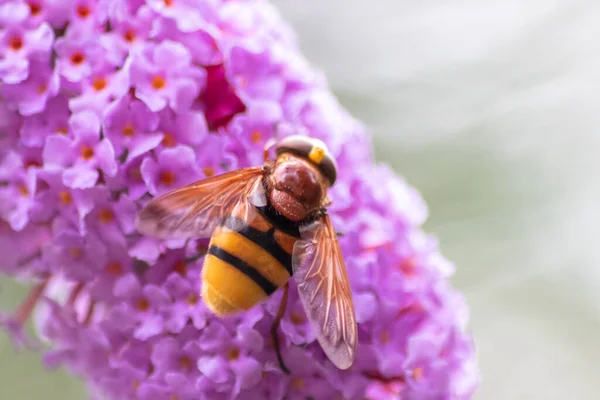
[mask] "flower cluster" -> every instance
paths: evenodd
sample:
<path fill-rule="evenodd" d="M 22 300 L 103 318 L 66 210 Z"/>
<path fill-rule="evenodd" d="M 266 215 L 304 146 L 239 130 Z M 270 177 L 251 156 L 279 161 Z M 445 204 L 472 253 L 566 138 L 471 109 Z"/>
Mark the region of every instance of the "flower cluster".
<path fill-rule="evenodd" d="M 0 269 L 1 273 L 31 279 L 36 284 L 18 309 L 1 317 L 2 324 L 19 341 L 30 343 L 20 328 L 32 317 L 42 340 L 50 345 L 43 357 L 48 366 L 65 365 L 88 383 L 91 392 L 117 399 L 364 399 L 468 399 L 477 385 L 478 375 L 472 341 L 464 331 L 468 314 L 463 299 L 446 283 L 453 266 L 439 254 L 437 242 L 420 229 L 428 212 L 418 193 L 386 167 L 372 162 L 369 138 L 362 126 L 342 109 L 321 78 L 300 54 L 292 32 L 270 5 L 262 0 L 10 0 L 0 5 Z M 238 168 L 261 164 L 266 140 L 302 132 L 328 144 L 339 165 L 339 179 L 332 191 L 330 213 L 335 226 L 344 233 L 340 240 L 353 291 L 360 339 L 356 361 L 348 371 L 337 370 L 323 355 L 300 304 L 292 278 L 288 308 L 280 327 L 283 357 L 292 373 L 288 376 L 280 370 L 268 332 L 281 298 L 281 292 L 245 314 L 218 320 L 199 300 L 202 257 L 207 241 L 163 241 L 141 236 L 134 228 L 135 215 L 150 198 L 190 182 Z"/>

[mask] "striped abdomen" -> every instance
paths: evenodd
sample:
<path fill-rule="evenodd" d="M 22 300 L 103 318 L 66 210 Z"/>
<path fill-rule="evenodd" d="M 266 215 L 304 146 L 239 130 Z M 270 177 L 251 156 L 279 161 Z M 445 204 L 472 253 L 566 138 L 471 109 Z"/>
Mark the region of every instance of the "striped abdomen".
<path fill-rule="evenodd" d="M 207 256 L 205 258 L 202 274 L 202 296 L 206 305 L 217 315 L 226 315 L 249 309 L 265 299 L 288 281 L 292 274 L 291 256 L 294 244 L 299 236 L 297 228 L 278 217 L 270 216 L 267 208 L 260 210 L 252 206 L 240 206 L 215 231 L 211 239 Z"/>

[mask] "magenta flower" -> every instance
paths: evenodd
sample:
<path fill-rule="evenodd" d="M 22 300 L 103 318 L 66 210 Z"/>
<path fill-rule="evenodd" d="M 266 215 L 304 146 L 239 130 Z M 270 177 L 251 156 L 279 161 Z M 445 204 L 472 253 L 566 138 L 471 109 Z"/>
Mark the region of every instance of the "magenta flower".
<path fill-rule="evenodd" d="M 388 169 L 373 162 L 369 139 L 362 126 L 342 109 L 321 77 L 300 54 L 292 32 L 266 1 L 216 0 L 76 0 L 10 0 L 0 5 L 0 250 L 0 272 L 36 282 L 21 306 L 0 316 L 0 325 L 21 344 L 34 345 L 21 328 L 32 317 L 40 338 L 52 346 L 42 359 L 49 368 L 64 365 L 88 383 L 91 396 L 114 399 L 180 400 L 205 399 L 372 399 L 457 400 L 471 398 L 479 381 L 473 341 L 465 331 L 467 308 L 463 298 L 448 285 L 454 266 L 440 255 L 437 240 L 421 231 L 428 211 L 418 192 Z M 291 374 L 287 376 L 279 367 L 269 333 L 282 293 L 245 313 L 219 320 L 200 300 L 202 262 L 208 240 L 160 240 L 140 235 L 134 228 L 135 215 L 151 198 L 199 179 L 262 163 L 264 146 L 269 139 L 300 133 L 324 140 L 338 162 L 338 180 L 331 191 L 330 217 L 343 233 L 340 239 L 353 294 L 360 338 L 355 363 L 346 371 L 335 369 L 320 348 L 291 280 L 288 307 L 279 328 L 281 351 Z"/>

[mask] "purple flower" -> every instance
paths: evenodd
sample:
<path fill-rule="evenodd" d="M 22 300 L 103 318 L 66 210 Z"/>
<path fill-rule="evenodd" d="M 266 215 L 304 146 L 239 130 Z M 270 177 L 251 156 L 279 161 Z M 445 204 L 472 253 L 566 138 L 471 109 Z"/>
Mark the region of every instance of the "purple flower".
<path fill-rule="evenodd" d="M 110 19 L 118 21 L 114 30 L 108 32 L 99 38 L 104 47 L 106 60 L 116 65 L 122 65 L 125 61 L 130 51 L 136 51 L 142 48 L 150 34 L 153 24 L 154 14 L 150 9 L 143 7 L 138 11 L 135 19 L 130 18 L 128 7 L 136 2 L 129 2 L 113 1 L 109 7 Z"/>
<path fill-rule="evenodd" d="M 114 243 L 125 246 L 126 242 L 125 235 L 131 234 L 134 230 L 134 223 L 136 211 L 135 206 L 126 194 L 118 195 L 118 199 L 115 199 L 115 195 L 105 188 L 93 188 L 88 193 L 89 197 L 94 203 L 94 209 L 85 216 L 84 226 L 80 229 L 85 233 L 97 233 L 107 243 Z"/>
<path fill-rule="evenodd" d="M 119 279 L 114 288 L 114 294 L 120 303 L 116 305 L 109 316 L 110 321 L 116 324 L 123 333 L 131 333 L 135 339 L 144 340 L 156 336 L 163 332 L 163 317 L 156 311 L 169 302 L 169 298 L 166 292 L 156 285 L 147 285 L 142 287 L 137 277 L 133 274 L 128 274 Z"/>
<path fill-rule="evenodd" d="M 84 190 L 68 188 L 63 182 L 62 175 L 62 171 L 46 169 L 39 172 L 38 175 L 40 185 L 45 188 L 39 192 L 37 196 L 37 200 L 32 210 L 32 214 L 36 221 L 49 221 L 57 215 L 79 228 L 83 226 L 83 221 L 85 217 L 94 207 L 94 201 Z"/>
<path fill-rule="evenodd" d="M 17 84 L 25 80 L 28 76 L 30 72 L 30 66 L 32 61 L 48 61 L 54 38 L 53 32 L 51 28 L 48 24 L 44 23 L 33 29 L 28 29 L 23 26 L 20 13 L 22 9 L 16 10 L 15 8 L 12 22 L 16 24 L 10 24 L 0 32 L 0 77 L 6 84 Z"/>
<path fill-rule="evenodd" d="M 21 140 L 24 145 L 30 147 L 43 147 L 47 137 L 56 134 L 68 134 L 70 112 L 67 98 L 61 95 L 59 95 L 50 99 L 46 105 L 45 109 L 41 112 L 33 115 L 25 120 L 21 128 Z"/>
<path fill-rule="evenodd" d="M 153 149 L 163 140 L 163 136 L 158 132 L 153 132 L 157 127 L 159 120 L 158 115 L 152 113 L 144 103 L 139 100 L 133 100 L 128 96 L 124 96 L 119 100 L 114 102 L 108 109 L 105 117 L 104 132 L 110 140 L 113 145 L 117 155 L 126 154 L 125 160 L 130 160 Z"/>
<path fill-rule="evenodd" d="M 0 215 L 8 222 L 15 231 L 20 231 L 27 225 L 29 218 L 29 213 L 35 202 L 35 195 L 37 188 L 37 167 L 26 167 L 19 154 L 13 152 L 8 154 L 0 165 L 0 181 L 5 181 L 5 186 L 0 188 Z"/>
<path fill-rule="evenodd" d="M 219 32 L 214 26 L 204 25 L 198 29 L 188 32 L 183 32 L 179 30 L 176 23 L 168 19 L 156 21 L 155 29 L 166 39 L 177 41 L 181 43 L 188 48 L 191 54 L 192 63 L 205 66 L 217 65 L 223 63 L 223 55 L 218 47 L 217 41 L 215 37 L 219 36 Z"/>
<path fill-rule="evenodd" d="M 289 368 L 293 368 L 302 372 L 289 379 L 285 392 L 289 394 L 291 399 L 301 399 L 312 398 L 316 399 L 325 398 L 330 398 L 340 394 L 324 375 L 322 366 L 304 353 L 295 349 L 286 354 L 286 360 L 289 360 Z"/>
<path fill-rule="evenodd" d="M 202 69 L 191 65 L 191 55 L 187 48 L 176 42 L 166 40 L 157 45 L 148 45 L 144 48 L 134 53 L 131 69 L 132 83 L 136 89 L 136 96 L 144 102 L 154 112 L 162 110 L 168 105 L 176 112 L 188 110 L 204 85 L 205 73 Z"/>
<path fill-rule="evenodd" d="M 102 48 L 97 35 L 91 35 L 82 29 L 76 29 L 74 30 L 67 30 L 69 34 L 56 40 L 54 47 L 58 57 L 57 64 L 57 68 L 61 76 L 65 78 L 68 82 L 76 83 L 90 76 L 96 64 L 102 61 Z"/>
<path fill-rule="evenodd" d="M 158 127 L 158 131 L 163 134 L 163 139 L 161 143 L 163 148 L 170 148 L 180 144 L 188 145 L 193 148 L 197 148 L 203 140 L 213 137 L 215 135 L 208 135 L 208 130 L 205 118 L 203 114 L 196 111 L 192 111 L 180 113 L 175 113 L 169 108 L 162 110 L 159 114 L 160 118 Z"/>
<path fill-rule="evenodd" d="M 198 176 L 196 160 L 194 152 L 188 146 L 179 145 L 173 148 L 169 148 L 162 151 L 158 154 L 156 162 L 152 157 L 147 157 L 142 163 L 141 168 L 141 172 L 149 192 L 153 195 L 161 194 L 186 184 L 194 181 Z"/>
<path fill-rule="evenodd" d="M 151 358 L 153 365 L 156 366 L 153 372 L 153 376 L 165 379 L 168 375 L 171 380 L 176 379 L 179 374 L 188 384 L 201 377 L 200 372 L 195 366 L 202 353 L 197 340 L 197 333 L 193 328 L 176 336 L 170 336 L 159 339 L 153 347 Z"/>
<path fill-rule="evenodd" d="M 58 28 L 64 26 L 70 14 L 70 6 L 72 2 L 48 0 L 29 0 L 27 1 L 6 3 L 9 9 L 13 7 L 20 9 L 20 13 L 25 16 L 26 14 L 26 20 L 23 21 L 24 25 L 34 27 L 38 26 L 46 22 L 54 28 Z M 15 12 L 10 10 L 6 15 L 11 15 L 14 19 Z"/>
<path fill-rule="evenodd" d="M 205 177 L 209 177 L 238 168 L 240 164 L 238 158 L 231 150 L 235 150 L 233 141 L 229 136 L 207 135 L 202 142 L 198 143 L 196 147 L 196 159 L 199 160 L 199 165 Z"/>
<path fill-rule="evenodd" d="M 0 220 L 0 253 L 3 254 L 3 261 L 0 267 L 3 273 L 13 275 L 29 269 L 37 269 L 41 253 L 40 249 L 51 239 L 51 235 L 50 226 L 29 224 L 22 231 L 15 231 L 5 220 Z M 19 248 L 19 252 L 14 250 Z"/>
<path fill-rule="evenodd" d="M 19 131 L 22 124 L 22 117 L 8 108 L 6 102 L 0 102 L 0 130 L 2 133 L 0 136 L 0 161 L 20 142 L 20 136 Z"/>
<path fill-rule="evenodd" d="M 292 291 L 289 295 L 288 301 L 290 302 L 290 306 L 287 310 L 288 318 L 283 319 L 281 322 L 281 330 L 293 345 L 302 345 L 313 342 L 316 338 L 315 332 L 314 332 L 299 300 L 296 292 Z M 276 314 L 278 304 L 272 303 L 273 309 L 269 310 L 272 314 Z"/>
<path fill-rule="evenodd" d="M 56 95 L 59 89 L 59 75 L 57 71 L 52 69 L 44 62 L 36 61 L 31 63 L 28 77 L 22 82 L 12 84 L 7 82 L 0 87 L 0 94 L 10 109 L 16 109 L 21 115 L 30 116 L 43 111 L 49 99 Z"/>
<path fill-rule="evenodd" d="M 70 3 L 70 23 L 74 24 L 74 29 L 84 29 L 89 31 L 102 25 L 106 22 L 107 17 L 107 13 L 111 6 L 110 1 L 101 1 L 101 2 L 90 0 L 77 0 L 66 3 Z"/>
<path fill-rule="evenodd" d="M 230 387 L 232 397 L 236 397 L 242 389 L 248 389 L 257 385 L 261 378 L 262 368 L 259 362 L 255 357 L 262 350 L 264 343 L 262 335 L 252 327 L 252 320 L 242 322 L 237 327 L 237 332 L 233 335 L 228 326 L 215 322 L 207 326 L 199 342 L 199 346 L 203 351 L 204 356 L 198 359 L 197 366 L 202 375 L 198 384 L 207 388 L 215 388 L 218 392 L 220 387 Z"/>
<path fill-rule="evenodd" d="M 127 251 L 127 247 L 117 243 L 112 243 L 106 246 L 106 251 L 103 258 L 104 264 L 100 264 L 98 269 L 88 287 L 88 291 L 93 298 L 101 301 L 109 303 L 114 299 L 113 294 L 115 285 L 120 278 L 126 275 L 133 274 L 136 260 L 130 256 Z"/>
<path fill-rule="evenodd" d="M 81 83 L 81 95 L 69 99 L 69 106 L 72 111 L 76 113 L 80 111 L 94 111 L 101 118 L 104 113 L 113 100 L 120 98 L 127 92 L 129 79 L 129 72 L 126 67 L 116 71 L 114 66 L 106 62 L 101 62 L 92 67 L 90 78 Z"/>
<path fill-rule="evenodd" d="M 264 156 L 264 148 L 268 139 L 274 137 L 277 130 L 277 125 L 282 118 L 282 111 L 281 107 L 278 103 L 270 101 L 256 101 L 249 106 L 245 114 L 235 116 L 229 125 L 228 130 L 231 137 L 237 142 L 235 146 L 230 146 L 237 150 L 237 156 L 241 161 L 250 165 L 260 164 Z"/>
<path fill-rule="evenodd" d="M 217 9 L 216 8 L 216 2 L 211 1 L 199 2 L 191 0 L 148 0 L 149 6 L 157 13 L 167 19 L 171 19 L 175 21 L 178 27 L 181 32 L 192 32 L 203 28 L 207 22 L 216 18 Z"/>
<path fill-rule="evenodd" d="M 173 302 L 164 311 L 166 320 L 165 327 L 167 331 L 175 333 L 181 332 L 189 321 L 195 328 L 201 330 L 206 326 L 209 315 L 209 311 L 201 302 L 198 294 L 197 285 L 192 284 L 197 283 L 184 278 L 179 273 L 172 273 L 165 282 L 165 289 L 172 294 Z"/>
<path fill-rule="evenodd" d="M 73 139 L 60 135 L 51 136 L 47 139 L 44 150 L 44 166 L 50 169 L 63 169 L 63 181 L 65 185 L 74 189 L 85 189 L 93 187 L 99 178 L 99 170 L 109 176 L 115 176 L 117 168 L 113 146 L 107 139 L 100 139 L 100 122 L 96 114 L 85 111 L 71 116 L 70 123 L 70 129 Z"/>
<path fill-rule="evenodd" d="M 4 256 L 0 272 L 36 283 L 19 308 L 0 317 L 0 324 L 18 343 L 33 345 L 22 328 L 31 316 L 41 339 L 51 347 L 42 360 L 50 368 L 65 365 L 88 384 L 91 397 L 156 400 L 321 398 L 372 399 L 469 399 L 479 382 L 473 340 L 464 330 L 468 317 L 465 300 L 447 284 L 455 266 L 441 256 L 436 238 L 422 232 L 428 209 L 418 193 L 390 169 L 373 163 L 369 138 L 363 127 L 344 110 L 327 88 L 326 80 L 312 68 L 299 51 L 292 31 L 266 1 L 168 0 L 75 0 L 9 0 L 0 6 L 0 253 Z M 134 228 L 135 214 L 151 198 L 199 179 L 262 163 L 267 140 L 299 133 L 323 139 L 339 164 L 338 181 L 329 193 L 333 203 L 329 209 L 332 222 L 345 232 L 339 239 L 350 279 L 359 332 L 358 354 L 350 370 L 335 369 L 318 344 L 291 278 L 288 305 L 278 331 L 282 355 L 292 374 L 288 376 L 280 370 L 269 331 L 281 301 L 281 291 L 245 313 L 219 320 L 200 299 L 202 264 L 209 240 L 161 240 L 140 235 Z"/>
<path fill-rule="evenodd" d="M 241 94 L 242 102 L 247 98 L 262 100 L 278 101 L 283 97 L 286 83 L 281 72 L 281 67 L 274 58 L 276 57 L 274 52 L 270 52 L 265 46 L 249 45 L 240 45 L 232 48 L 229 55 L 230 69 L 229 75 L 237 93 Z"/>
<path fill-rule="evenodd" d="M 81 234 L 76 230 L 64 230 L 55 237 L 51 246 L 46 246 L 43 251 L 43 260 L 49 268 L 54 269 L 64 266 L 62 271 L 66 278 L 79 282 L 87 282 L 93 279 L 106 262 L 106 248 L 96 235 L 85 235 Z"/>

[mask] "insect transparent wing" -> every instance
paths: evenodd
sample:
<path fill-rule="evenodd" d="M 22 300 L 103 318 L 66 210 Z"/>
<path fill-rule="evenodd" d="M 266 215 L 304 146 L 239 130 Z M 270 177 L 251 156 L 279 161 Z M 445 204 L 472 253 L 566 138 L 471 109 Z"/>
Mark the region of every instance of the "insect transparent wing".
<path fill-rule="evenodd" d="M 317 339 L 329 359 L 340 369 L 347 369 L 352 365 L 356 351 L 358 334 L 351 291 L 341 251 L 336 234 L 327 214 L 303 232 L 303 238 L 295 243 L 293 254 L 293 263 L 294 277 L 298 285 L 299 296 L 302 302 L 307 315 L 317 333 Z"/>
<path fill-rule="evenodd" d="M 165 194 L 150 201 L 139 214 L 136 222 L 136 226 L 139 232 L 146 235 L 162 238 L 205 238 L 210 237 L 217 226 L 232 210 L 241 200 L 246 199 L 255 205 L 262 205 L 266 202 L 262 186 L 263 170 L 260 166 L 233 171 L 224 174 L 199 181 Z"/>

